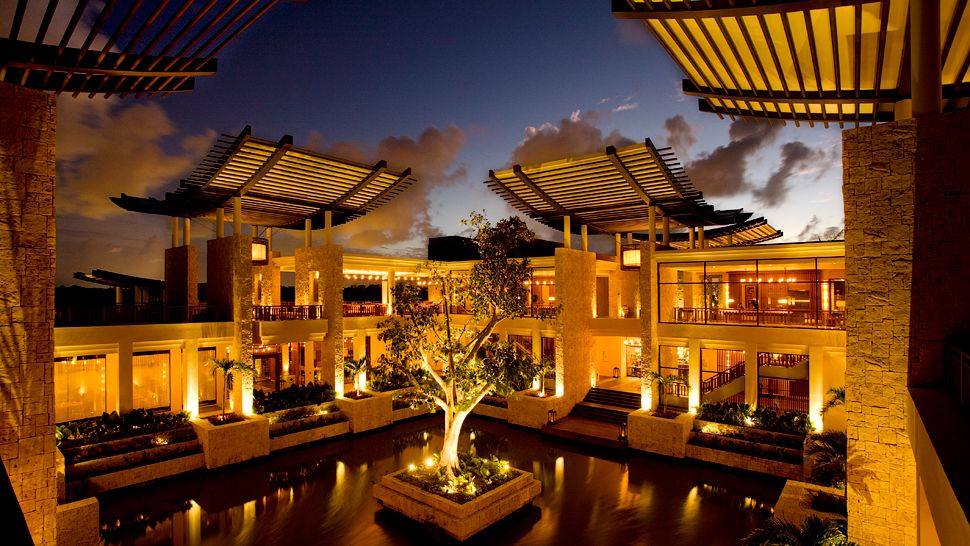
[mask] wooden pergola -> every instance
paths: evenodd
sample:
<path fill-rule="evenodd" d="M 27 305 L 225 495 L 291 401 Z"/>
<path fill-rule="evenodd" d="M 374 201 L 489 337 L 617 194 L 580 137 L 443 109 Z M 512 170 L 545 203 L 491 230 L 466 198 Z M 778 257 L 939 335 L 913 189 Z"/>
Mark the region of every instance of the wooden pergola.
<path fill-rule="evenodd" d="M 658 148 L 648 139 L 643 143 L 617 148 L 610 146 L 604 152 L 528 166 L 515 165 L 509 169 L 489 172 L 489 178 L 485 183 L 518 211 L 548 226 L 568 233 L 587 229 L 595 233 L 615 234 L 637 232 L 656 232 L 658 220 L 662 221 L 664 235 L 668 235 L 671 227 L 700 228 L 733 224 L 747 220 L 753 214 L 739 210 L 718 210 L 704 201 L 702 193 L 695 188 L 669 148 Z"/>
<path fill-rule="evenodd" d="M 216 71 L 217 55 L 234 39 L 249 28 L 280 0 L 154 0 L 93 2 L 88 0 L 61 3 L 57 0 L 18 0 L 14 6 L 8 36 L 0 39 L 0 80 L 29 88 L 93 96 L 165 94 L 193 90 L 195 77 L 213 75 Z"/>
<path fill-rule="evenodd" d="M 910 98 L 910 1 L 902 0 L 613 0 L 613 13 L 617 18 L 641 19 L 687 76 L 683 83 L 684 94 L 698 97 L 700 110 L 731 118 L 764 118 L 783 122 L 857 124 L 893 120 L 895 105 Z M 966 0 L 956 0 L 940 4 L 942 93 L 946 109 L 965 108 L 970 100 L 970 20 Z"/>
<path fill-rule="evenodd" d="M 773 227 L 763 218 L 759 217 L 736 224 L 712 229 L 706 232 L 704 243 L 706 247 L 743 246 L 758 244 L 777 239 L 783 236 L 783 232 Z M 665 244 L 676 249 L 690 249 L 690 234 L 686 232 L 677 232 L 670 235 L 670 241 Z"/>
<path fill-rule="evenodd" d="M 355 219 L 381 206 L 402 192 L 414 182 L 410 169 L 396 171 L 389 169 L 383 160 L 369 166 L 294 146 L 288 134 L 276 142 L 252 136 L 249 125 L 239 135 L 221 135 L 206 156 L 192 173 L 162 199 L 122 195 L 110 199 L 125 210 L 182 218 L 217 217 L 228 211 L 243 222 L 255 225 L 291 228 L 318 228 L 338 225 Z"/>

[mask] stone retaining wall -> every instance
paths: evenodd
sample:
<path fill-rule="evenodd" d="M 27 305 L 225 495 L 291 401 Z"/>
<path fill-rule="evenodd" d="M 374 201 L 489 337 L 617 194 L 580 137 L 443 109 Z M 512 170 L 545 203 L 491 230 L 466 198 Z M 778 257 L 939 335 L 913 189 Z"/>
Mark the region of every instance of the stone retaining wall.
<path fill-rule="evenodd" d="M 628 415 L 628 446 L 634 449 L 680 458 L 685 457 L 687 444 L 694 421 L 694 415 L 687 413 L 683 413 L 672 419 L 654 416 L 646 410 L 637 410 Z"/>
<path fill-rule="evenodd" d="M 270 439 L 270 451 L 272 452 L 322 440 L 342 435 L 349 434 L 350 428 L 348 420 L 341 422 L 321 427 L 317 427 L 280 436 Z"/>
<path fill-rule="evenodd" d="M 802 465 L 793 464 L 755 457 L 738 453 L 710 448 L 691 444 L 686 445 L 686 457 L 736 468 L 792 479 L 802 480 Z"/>

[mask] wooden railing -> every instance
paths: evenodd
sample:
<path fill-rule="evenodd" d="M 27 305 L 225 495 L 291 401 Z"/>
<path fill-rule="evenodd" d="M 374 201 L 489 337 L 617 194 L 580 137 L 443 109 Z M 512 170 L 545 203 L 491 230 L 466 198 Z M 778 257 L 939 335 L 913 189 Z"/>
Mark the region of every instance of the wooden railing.
<path fill-rule="evenodd" d="M 387 314 L 387 307 L 385 304 L 373 302 L 343 302 L 343 316 L 350 317 L 383 316 Z"/>
<path fill-rule="evenodd" d="M 173 306 L 155 303 L 148 304 L 123 304 L 99 306 L 77 306 L 55 307 L 55 326 L 63 327 L 117 325 L 132 324 L 180 323 L 205 322 L 224 322 L 232 320 L 230 310 L 226 308 L 218 308 L 203 304 L 188 306 Z"/>
<path fill-rule="evenodd" d="M 268 305 L 254 306 L 254 319 L 258 321 L 302 320 L 315 320 L 324 318 L 323 313 L 323 305 L 316 304 L 311 305 L 282 304 L 284 305 Z"/>
<path fill-rule="evenodd" d="M 744 362 L 739 362 L 719 372 L 714 372 L 715 374 L 702 382 L 702 393 L 707 393 L 727 384 L 744 375 Z"/>
<path fill-rule="evenodd" d="M 729 309 L 694 307 L 674 307 L 673 312 L 673 322 L 699 324 L 727 324 L 773 326 L 785 326 L 809 328 L 838 329 L 845 329 L 845 312 L 833 311 L 823 311 L 819 312 L 809 311 L 778 309 L 759 310 L 755 309 Z"/>
<path fill-rule="evenodd" d="M 682 383 L 672 383 L 666 385 L 664 389 L 665 394 L 686 398 L 689 396 L 689 385 Z M 686 368 L 682 367 L 674 367 L 660 366 L 660 373 L 664 375 L 677 375 L 686 379 L 688 376 L 688 372 Z"/>

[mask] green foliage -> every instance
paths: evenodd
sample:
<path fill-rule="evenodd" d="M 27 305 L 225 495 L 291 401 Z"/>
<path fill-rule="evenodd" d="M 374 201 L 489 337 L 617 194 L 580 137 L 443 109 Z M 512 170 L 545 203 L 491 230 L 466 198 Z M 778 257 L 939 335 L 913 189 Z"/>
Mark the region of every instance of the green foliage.
<path fill-rule="evenodd" d="M 823 520 L 815 516 L 810 516 L 799 526 L 786 521 L 775 518 L 768 520 L 741 541 L 746 546 L 850 546 L 855 544 L 846 538 L 846 522 L 838 520 Z"/>
<path fill-rule="evenodd" d="M 327 383 L 316 383 L 312 382 L 301 386 L 293 385 L 275 392 L 268 393 L 258 390 L 254 391 L 254 409 L 256 413 L 261 414 L 305 406 L 310 406 L 332 401 L 335 395 L 333 387 Z"/>
<path fill-rule="evenodd" d="M 369 390 L 380 392 L 391 391 L 413 386 L 410 376 L 399 367 L 394 366 L 388 363 L 382 354 L 380 361 L 380 365 L 371 369 L 368 377 L 368 381 L 367 385 Z M 430 380 L 430 378 L 425 370 L 418 368 L 410 372 L 419 383 Z"/>
<path fill-rule="evenodd" d="M 516 350 L 514 343 L 488 341 L 492 332 L 502 320 L 524 316 L 528 310 L 526 281 L 530 279 L 529 260 L 516 257 L 519 248 L 533 237 L 522 219 L 511 217 L 492 224 L 479 214 L 473 214 L 465 223 L 475 231 L 474 241 L 482 258 L 467 273 L 450 271 L 428 264 L 429 285 L 436 286 L 444 301 L 444 306 L 428 306 L 421 301 L 418 288 L 405 282 L 394 286 L 394 314 L 378 324 L 381 329 L 379 339 L 387 345 L 381 363 L 407 378 L 410 385 L 415 387 L 424 402 L 450 408 L 456 412 L 470 410 L 487 392 L 503 396 L 517 389 L 527 388 L 539 372 L 540 366 L 531 355 Z M 454 306 L 469 309 L 472 315 L 460 325 L 453 321 L 449 310 Z"/>
<path fill-rule="evenodd" d="M 227 358 L 225 359 L 214 359 L 210 361 L 210 372 L 214 378 L 220 370 L 223 374 L 224 386 L 224 392 L 222 408 L 223 422 L 225 417 L 228 398 L 234 384 L 234 374 L 247 375 L 253 375 L 257 371 L 253 363 Z"/>
<path fill-rule="evenodd" d="M 518 476 L 519 472 L 511 468 L 507 462 L 499 460 L 495 456 L 484 458 L 469 454 L 461 454 L 453 477 L 449 477 L 445 469 L 436 465 L 431 468 L 422 467 L 406 471 L 398 475 L 399 479 L 417 486 L 428 492 L 439 495 L 459 503 L 465 503 L 486 492 L 505 483 Z"/>
<path fill-rule="evenodd" d="M 827 391 L 830 397 L 825 403 L 822 408 L 822 412 L 823 414 L 834 407 L 840 406 L 844 406 L 846 393 L 845 391 L 845 387 L 833 387 Z"/>
<path fill-rule="evenodd" d="M 358 380 L 358 376 L 362 373 L 369 371 L 369 359 L 367 356 L 363 356 L 358 359 L 353 359 L 349 358 L 344 361 L 344 370 L 346 374 L 350 376 L 355 387 L 355 391 L 358 397 L 360 396 L 360 390 Z"/>
<path fill-rule="evenodd" d="M 666 392 L 667 388 L 673 385 L 680 384 L 690 387 L 687 379 L 678 375 L 664 375 L 654 371 L 650 371 L 645 375 L 649 382 L 654 385 L 654 388 L 658 389 L 659 413 L 666 414 Z"/>
<path fill-rule="evenodd" d="M 753 426 L 766 430 L 790 434 L 805 435 L 813 431 L 814 427 L 811 422 L 807 413 L 795 411 L 787 411 L 779 413 L 767 408 L 758 408 L 752 414 Z"/>
<path fill-rule="evenodd" d="M 154 412 L 143 409 L 136 409 L 120 415 L 116 412 L 104 413 L 98 418 L 88 420 L 65 423 L 56 427 L 56 439 L 58 447 L 67 448 L 82 445 L 96 443 L 139 435 L 166 431 L 189 424 L 189 415 L 185 412 L 174 413 L 162 412 Z"/>
<path fill-rule="evenodd" d="M 751 417 L 751 410 L 750 405 L 746 403 L 726 402 L 719 402 L 715 403 L 706 403 L 702 405 L 699 415 L 699 419 L 710 421 L 741 426 L 745 425 L 747 420 Z"/>
<path fill-rule="evenodd" d="M 845 432 L 830 431 L 811 436 L 807 450 L 807 454 L 812 464 L 811 475 L 812 480 L 819 484 L 841 488 L 845 488 L 847 467 L 847 438 Z"/>

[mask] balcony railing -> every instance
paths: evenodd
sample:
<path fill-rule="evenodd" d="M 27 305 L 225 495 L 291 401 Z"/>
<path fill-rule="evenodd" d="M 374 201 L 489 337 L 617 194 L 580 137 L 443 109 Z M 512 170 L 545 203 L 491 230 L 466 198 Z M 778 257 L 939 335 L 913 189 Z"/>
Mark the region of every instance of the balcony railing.
<path fill-rule="evenodd" d="M 190 306 L 174 306 L 152 303 L 150 304 L 123 304 L 100 306 L 75 306 L 55 307 L 55 326 L 62 327 L 170 323 L 213 322 L 232 321 L 230 309 L 218 308 L 202 304 Z"/>
<path fill-rule="evenodd" d="M 314 320 L 323 319 L 323 305 L 316 304 L 308 305 L 282 304 L 284 305 L 267 305 L 254 306 L 254 319 L 258 321 L 304 320 Z"/>
<path fill-rule="evenodd" d="M 373 302 L 345 302 L 343 305 L 343 317 L 350 317 L 383 316 L 387 314 L 387 307 L 385 304 Z"/>
<path fill-rule="evenodd" d="M 733 309 L 677 307 L 673 309 L 673 322 L 680 323 L 703 324 L 728 324 L 758 326 L 778 326 L 808 328 L 835 329 L 845 330 L 845 313 L 838 311 L 809 311 L 778 309 L 757 310 L 753 309 Z"/>
<path fill-rule="evenodd" d="M 702 381 L 702 393 L 708 393 L 722 386 L 727 384 L 744 375 L 744 362 L 740 362 L 728 367 L 722 371 L 717 372 L 712 376 Z"/>

